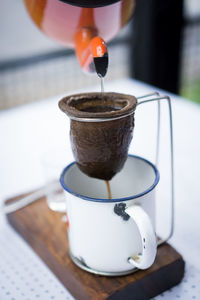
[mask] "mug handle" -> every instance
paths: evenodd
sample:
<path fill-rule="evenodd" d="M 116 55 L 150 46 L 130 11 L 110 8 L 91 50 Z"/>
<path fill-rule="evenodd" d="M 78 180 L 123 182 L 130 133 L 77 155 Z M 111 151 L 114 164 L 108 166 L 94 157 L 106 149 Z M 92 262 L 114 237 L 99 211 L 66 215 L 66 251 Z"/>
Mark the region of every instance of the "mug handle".
<path fill-rule="evenodd" d="M 134 220 L 139 230 L 141 236 L 142 244 L 142 253 L 139 253 L 133 257 L 128 257 L 128 262 L 132 264 L 134 266 L 140 269 L 146 269 L 152 265 L 155 259 L 157 250 L 157 242 L 156 235 L 149 217 L 142 207 L 138 205 L 133 205 L 125 209 L 126 213 Z"/>

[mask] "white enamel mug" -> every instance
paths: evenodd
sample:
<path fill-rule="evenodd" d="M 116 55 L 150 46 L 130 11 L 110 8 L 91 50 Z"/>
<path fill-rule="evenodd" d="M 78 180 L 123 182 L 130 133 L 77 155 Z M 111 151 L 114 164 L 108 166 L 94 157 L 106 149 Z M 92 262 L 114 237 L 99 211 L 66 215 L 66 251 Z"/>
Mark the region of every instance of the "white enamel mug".
<path fill-rule="evenodd" d="M 68 224 L 68 238 L 71 258 L 79 267 L 92 273 L 111 276 L 128 274 L 134 271 L 136 267 L 140 269 L 145 269 L 151 266 L 155 259 L 157 248 L 157 243 L 155 231 L 155 188 L 159 180 L 159 172 L 153 164 L 145 159 L 137 156 L 129 155 L 127 160 L 123 168 L 110 182 L 112 199 L 107 199 L 107 190 L 105 181 L 88 177 L 79 170 L 75 162 L 67 166 L 63 171 L 60 178 L 60 182 L 66 193 L 66 201 Z"/>

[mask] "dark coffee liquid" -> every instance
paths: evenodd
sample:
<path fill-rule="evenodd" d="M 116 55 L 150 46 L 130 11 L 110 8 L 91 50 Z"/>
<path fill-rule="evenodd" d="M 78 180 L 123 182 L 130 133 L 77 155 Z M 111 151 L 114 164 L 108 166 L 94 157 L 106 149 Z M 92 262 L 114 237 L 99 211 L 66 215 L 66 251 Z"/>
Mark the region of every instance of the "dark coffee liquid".
<path fill-rule="evenodd" d="M 108 180 L 105 181 L 107 189 L 108 199 L 112 199 L 111 188 L 110 189 L 110 184 Z"/>
<path fill-rule="evenodd" d="M 81 111 L 86 112 L 92 112 L 96 113 L 100 112 L 104 112 L 117 111 L 121 109 L 120 107 L 106 106 L 92 106 L 90 107 L 89 107 L 81 109 Z"/>

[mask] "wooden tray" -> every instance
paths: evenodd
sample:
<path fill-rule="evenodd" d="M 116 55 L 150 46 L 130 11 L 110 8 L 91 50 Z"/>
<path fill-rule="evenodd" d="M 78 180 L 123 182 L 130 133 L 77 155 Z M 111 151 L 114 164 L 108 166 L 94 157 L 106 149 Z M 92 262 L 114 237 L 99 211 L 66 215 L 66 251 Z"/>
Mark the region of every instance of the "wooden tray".
<path fill-rule="evenodd" d="M 29 244 L 53 272 L 76 299 L 81 300 L 87 300 L 91 299 L 98 300 L 106 299 L 131 300 L 147 300 L 157 295 L 179 283 L 183 277 L 185 264 L 180 254 L 172 248 L 169 244 L 165 244 L 159 247 L 156 260 L 152 267 L 144 271 L 139 271 L 130 275 L 118 277 L 106 277 L 91 274 L 78 268 L 71 260 L 68 253 L 67 226 L 62 220 L 63 215 L 52 211 L 47 207 L 45 198 L 43 198 L 18 211 L 7 215 L 8 221 L 15 229 Z M 12 201 L 22 196 L 9 200 Z"/>

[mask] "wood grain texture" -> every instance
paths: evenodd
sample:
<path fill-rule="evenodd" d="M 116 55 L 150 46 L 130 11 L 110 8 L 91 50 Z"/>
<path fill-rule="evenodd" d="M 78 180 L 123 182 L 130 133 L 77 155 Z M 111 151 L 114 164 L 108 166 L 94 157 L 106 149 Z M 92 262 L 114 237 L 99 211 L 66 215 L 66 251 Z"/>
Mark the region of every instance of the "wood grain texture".
<path fill-rule="evenodd" d="M 71 260 L 68 253 L 67 226 L 61 219 L 63 215 L 52 211 L 47 207 L 45 198 L 43 198 L 18 211 L 7 215 L 8 221 L 15 229 L 31 246 L 34 250 L 42 259 L 70 292 L 77 300 L 102 300 L 106 299 L 115 300 L 119 300 L 123 299 L 128 300 L 146 300 L 152 298 L 180 282 L 184 273 L 184 262 L 180 254 L 172 248 L 169 244 L 165 244 L 159 247 L 156 260 L 152 267 L 144 271 L 139 271 L 131 275 L 116 277 L 108 277 L 91 274 L 78 268 Z"/>

